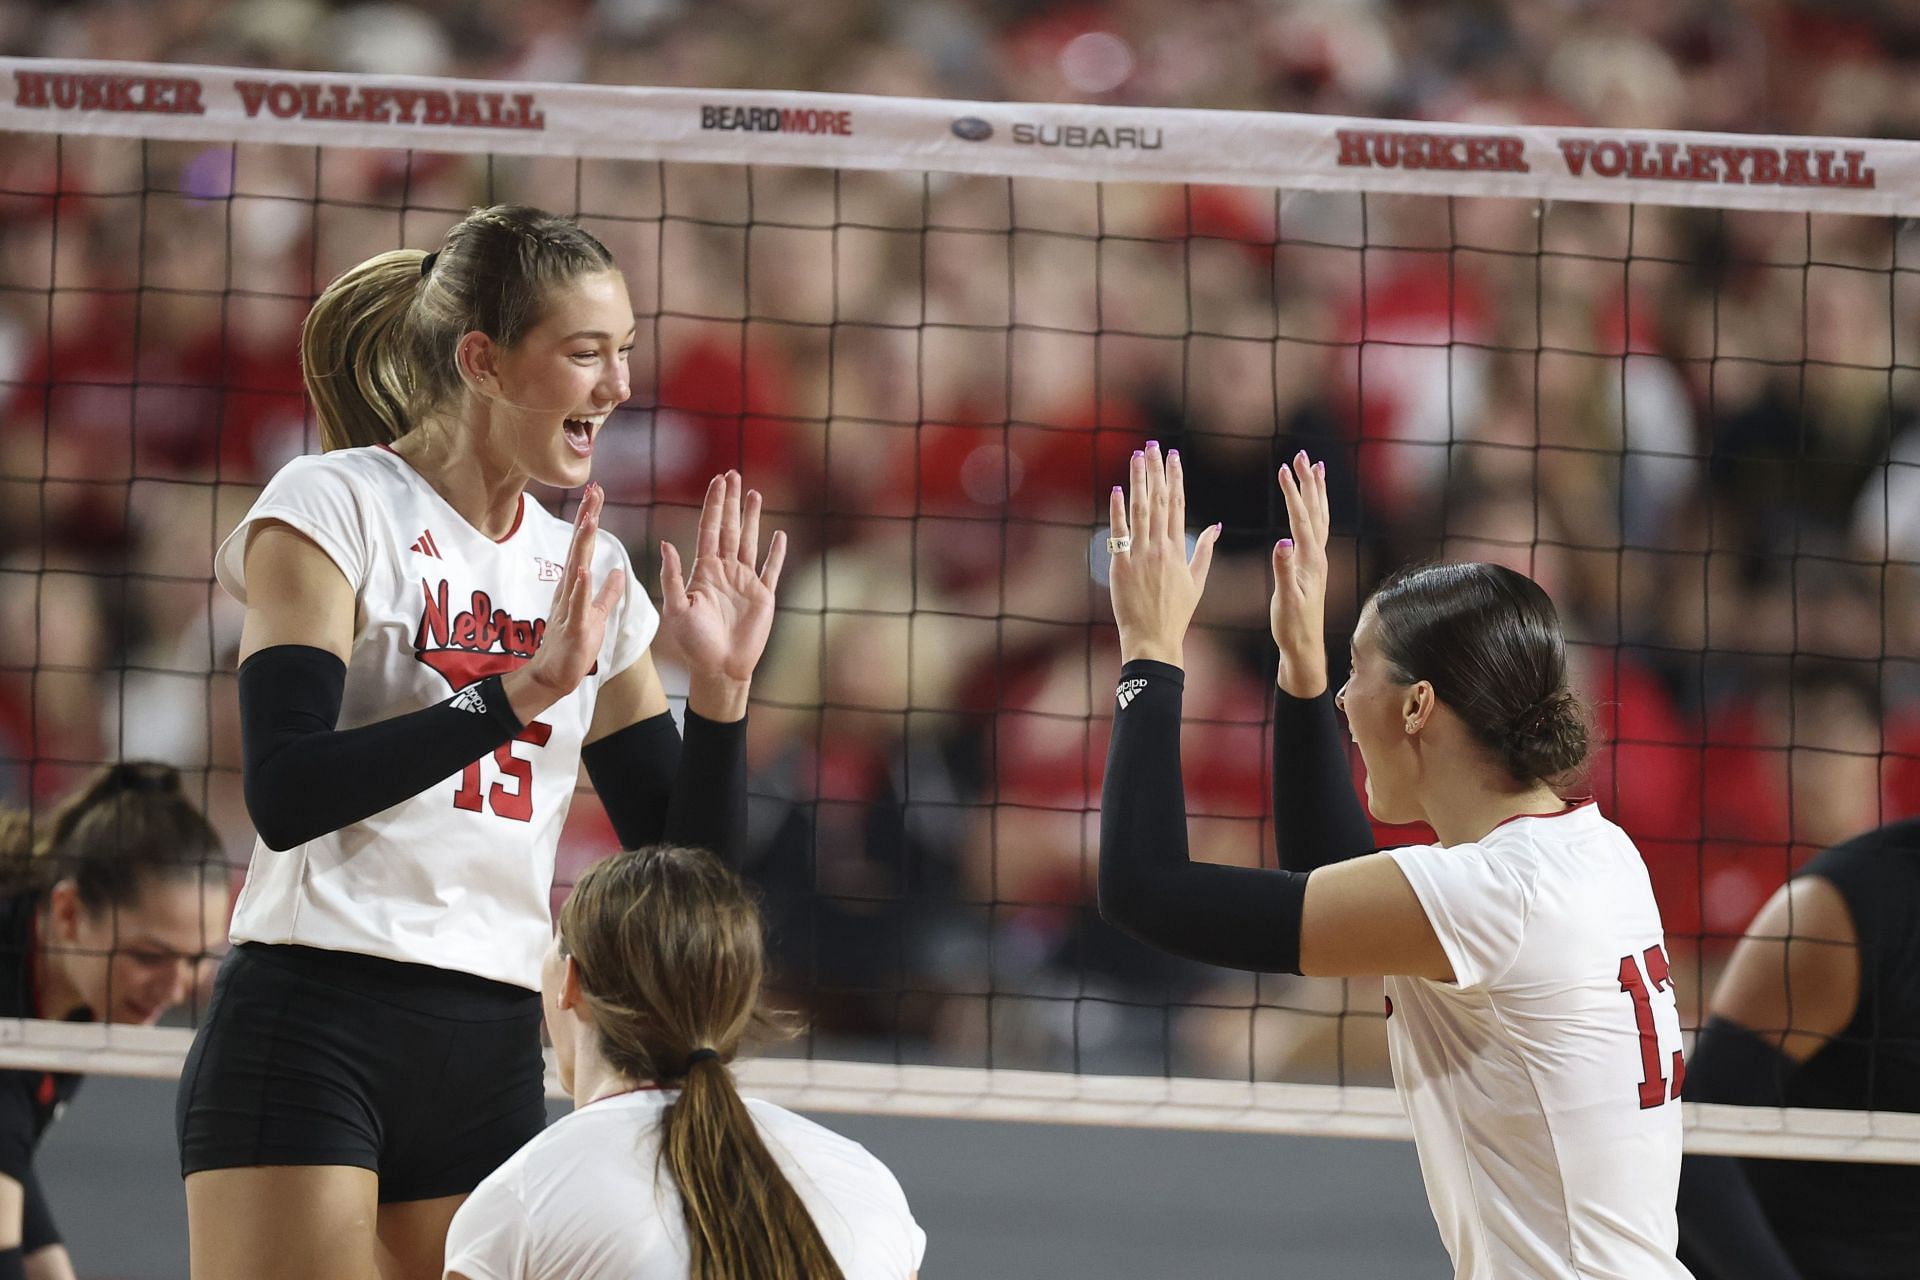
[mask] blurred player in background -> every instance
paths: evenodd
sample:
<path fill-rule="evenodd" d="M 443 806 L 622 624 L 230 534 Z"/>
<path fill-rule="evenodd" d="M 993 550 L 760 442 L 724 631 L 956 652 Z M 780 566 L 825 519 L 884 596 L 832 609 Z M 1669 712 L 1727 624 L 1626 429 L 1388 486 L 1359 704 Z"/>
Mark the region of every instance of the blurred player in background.
<path fill-rule="evenodd" d="M 1384 975 L 1392 1072 L 1412 1123 L 1430 1203 L 1459 1278 L 1682 1278 L 1673 1201 L 1680 1167 L 1680 1030 L 1660 919 L 1645 866 L 1630 839 L 1589 803 L 1567 803 L 1551 784 L 1585 760 L 1587 725 L 1568 683 L 1564 640 L 1552 602 L 1532 580 L 1499 565 L 1467 564 L 1425 567 L 1392 578 L 1367 601 L 1354 632 L 1352 672 L 1338 699 L 1367 768 L 1367 802 L 1378 820 L 1430 824 L 1439 842 L 1377 853 L 1347 775 L 1347 755 L 1332 713 L 1323 635 L 1329 520 L 1324 470 L 1300 454 L 1279 474 L 1294 539 L 1275 546 L 1271 626 L 1280 654 L 1273 771 L 1279 871 L 1190 862 L 1180 752 L 1183 639 L 1206 581 L 1218 525 L 1203 532 L 1188 560 L 1182 467 L 1151 444 L 1131 461 L 1130 494 L 1113 490 L 1111 591 L 1124 662 L 1102 805 L 1100 904 L 1107 917 L 1144 940 L 1195 960 L 1256 971 L 1334 977 Z"/>
<path fill-rule="evenodd" d="M 664 847 L 618 855 L 588 870 L 562 910 L 559 931 L 542 969 L 544 1005 L 561 1077 L 577 1107 L 482 1183 L 452 1223 L 446 1264 L 452 1280 L 625 1280 L 639 1276 L 701 1280 L 909 1280 L 919 1266 L 926 1242 L 893 1175 L 860 1145 L 773 1104 L 739 1097 L 729 1066 L 745 1037 L 770 1020 L 760 1001 L 764 954 L 761 918 L 740 879 L 704 851 Z"/>
<path fill-rule="evenodd" d="M 344 273 L 317 300 L 302 330 L 302 367 L 327 451 L 286 465 L 217 554 L 218 578 L 247 607 L 239 674 L 246 803 L 260 835 L 231 930 L 235 946 L 183 1074 L 178 1114 L 195 1277 L 439 1277 L 447 1223 L 467 1192 L 544 1126 L 538 995 L 556 845 L 583 761 L 624 845 L 675 839 L 739 858 L 745 823 L 745 718 L 750 677 L 767 640 L 785 541 L 775 533 L 764 568 L 755 567 L 761 501 L 731 472 L 708 486 L 690 578 L 671 545 L 661 546 L 664 620 L 691 674 L 684 750 L 648 649 L 659 621 L 617 539 L 598 530 L 602 491 L 588 484 L 572 529 L 526 496 L 526 485 L 587 486 L 597 434 L 627 394 L 634 311 L 610 253 L 575 223 L 528 207 L 476 209 L 432 252 L 385 252 Z"/>
<path fill-rule="evenodd" d="M 1709 1019 L 1694 1048 L 1686 1086 L 1688 1100 L 1753 1106 L 1920 1112 L 1920 818 L 1893 822 L 1822 852 L 1770 898 L 1737 945 L 1711 999 Z M 1683 1255 L 1700 1280 L 1888 1280 L 1920 1274 L 1920 1169 L 1912 1165 L 1692 1156 L 1684 1161 L 1679 1202 Z"/>
<path fill-rule="evenodd" d="M 224 948 L 228 903 L 228 872 L 219 840 L 204 816 L 183 794 L 179 773 L 161 764 L 123 763 L 104 769 L 47 814 L 0 813 L 0 1017 L 150 1025 L 193 992 L 207 956 Z M 75 1274 L 32 1166 L 39 1140 L 82 1083 L 79 1075 L 36 1071 L 0 1071 L 0 1280 L 62 1280 Z"/>

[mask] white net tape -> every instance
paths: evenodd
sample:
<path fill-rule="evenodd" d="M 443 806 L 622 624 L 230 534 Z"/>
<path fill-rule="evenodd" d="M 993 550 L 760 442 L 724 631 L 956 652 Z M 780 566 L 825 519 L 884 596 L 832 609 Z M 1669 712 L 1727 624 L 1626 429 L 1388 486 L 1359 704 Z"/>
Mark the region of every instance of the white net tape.
<path fill-rule="evenodd" d="M 795 1110 L 1049 1124 L 1094 1125 L 1397 1140 L 1412 1138 L 1403 1108 L 1391 1089 L 1102 1075 L 763 1058 L 742 1061 L 735 1069 L 744 1091 Z M 1757 1108 L 1685 1103 L 1686 1149 L 1695 1153 L 1861 1162 L 1920 1163 L 1920 1115 Z M 0 1021 L 0 1069 L 74 1071 L 156 1079 L 177 1078 L 193 1036 L 185 1029 Z M 547 1092 L 564 1099 L 550 1061 Z"/>
<path fill-rule="evenodd" d="M 0 102 L 0 130 L 194 141 L 420 149 L 425 151 L 996 175 L 1126 183 L 1222 183 L 1295 190 L 1508 197 L 1884 215 L 1920 214 L 1920 142 L 1468 124 L 1438 125 L 1284 114 L 918 100 L 844 95 L 499 83 L 180 66 L 0 58 L 11 98 Z"/>

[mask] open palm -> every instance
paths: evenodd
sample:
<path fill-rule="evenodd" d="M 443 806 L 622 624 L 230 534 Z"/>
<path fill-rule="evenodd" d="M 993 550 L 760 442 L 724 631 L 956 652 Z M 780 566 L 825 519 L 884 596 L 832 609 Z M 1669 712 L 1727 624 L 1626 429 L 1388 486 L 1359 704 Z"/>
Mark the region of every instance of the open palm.
<path fill-rule="evenodd" d="M 1114 548 L 1108 581 L 1124 661 L 1144 657 L 1182 666 L 1183 640 L 1205 587 L 1221 526 L 1212 524 L 1200 534 L 1189 557 L 1185 538 L 1186 506 L 1183 469 L 1176 451 L 1163 457 L 1157 443 L 1149 442 L 1146 449 L 1133 452 L 1126 495 L 1116 485 L 1110 499 L 1110 535 Z"/>
<path fill-rule="evenodd" d="M 765 563 L 756 571 L 762 497 L 756 490 L 743 493 L 740 473 L 730 471 L 712 480 L 703 501 L 691 574 L 684 576 L 679 552 L 669 541 L 661 544 L 663 629 L 687 662 L 690 675 L 749 681 L 768 640 L 775 610 L 775 591 L 787 548 L 784 530 L 773 533 Z"/>
<path fill-rule="evenodd" d="M 1292 537 L 1278 542 L 1271 555 L 1275 586 L 1270 603 L 1270 629 L 1280 654 L 1278 681 L 1280 688 L 1297 697 L 1315 697 L 1328 683 L 1324 636 L 1330 518 L 1324 462 L 1312 462 L 1303 450 L 1278 470 L 1278 479 L 1287 510 Z"/>

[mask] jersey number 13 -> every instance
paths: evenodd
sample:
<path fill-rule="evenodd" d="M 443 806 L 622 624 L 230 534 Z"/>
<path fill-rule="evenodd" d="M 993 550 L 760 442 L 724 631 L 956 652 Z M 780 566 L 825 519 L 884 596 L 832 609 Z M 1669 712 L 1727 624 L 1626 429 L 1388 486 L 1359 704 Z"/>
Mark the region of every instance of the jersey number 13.
<path fill-rule="evenodd" d="M 1646 949 L 1640 959 L 1630 954 L 1621 958 L 1618 975 L 1621 990 L 1631 998 L 1637 1027 L 1643 1075 L 1638 1087 L 1640 1109 L 1650 1109 L 1681 1096 L 1684 1074 L 1683 1052 L 1677 1048 L 1671 1053 L 1672 1081 L 1664 1077 L 1657 1030 L 1652 1003 L 1652 993 L 1667 991 L 1673 986 L 1669 962 L 1663 946 L 1657 944 Z M 1640 960 L 1644 960 L 1644 977 Z"/>

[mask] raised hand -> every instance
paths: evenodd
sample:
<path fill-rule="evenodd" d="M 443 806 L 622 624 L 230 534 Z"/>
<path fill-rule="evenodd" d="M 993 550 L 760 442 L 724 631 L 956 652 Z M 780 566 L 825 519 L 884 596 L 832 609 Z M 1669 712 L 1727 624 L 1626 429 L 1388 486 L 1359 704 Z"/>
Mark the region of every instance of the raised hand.
<path fill-rule="evenodd" d="M 1184 476 L 1177 451 L 1163 459 L 1157 443 L 1149 442 L 1145 450 L 1135 452 L 1130 464 L 1128 495 L 1116 485 L 1110 497 L 1110 536 L 1115 540 L 1109 579 L 1123 661 L 1143 657 L 1182 666 L 1184 636 L 1204 589 L 1221 526 L 1214 524 L 1199 535 L 1191 560 L 1186 552 Z"/>
<path fill-rule="evenodd" d="M 597 484 L 587 486 L 578 510 L 565 568 L 556 586 L 539 649 L 525 665 L 503 679 L 510 702 L 523 724 L 574 690 L 597 661 L 612 609 L 620 600 L 626 586 L 624 569 L 613 569 L 597 592 L 591 589 L 591 564 L 605 491 Z"/>
<path fill-rule="evenodd" d="M 691 576 L 685 578 L 678 551 L 670 542 L 661 542 L 661 585 L 664 629 L 687 663 L 693 686 L 690 697 L 710 703 L 695 709 L 715 719 L 737 719 L 745 710 L 745 690 L 766 645 L 774 616 L 775 592 L 788 545 L 784 531 L 773 532 L 764 564 L 756 571 L 762 498 L 756 490 L 744 492 L 741 474 L 730 471 L 712 480 L 702 505 Z"/>
<path fill-rule="evenodd" d="M 1328 685 L 1328 668 L 1324 638 L 1325 601 L 1328 573 L 1327 549 L 1330 521 L 1324 462 L 1312 463 L 1303 450 L 1279 469 L 1278 480 L 1287 507 L 1291 537 L 1279 541 L 1271 553 L 1275 584 L 1270 606 L 1270 629 L 1280 654 L 1277 682 L 1281 689 L 1297 698 L 1317 697 Z"/>

